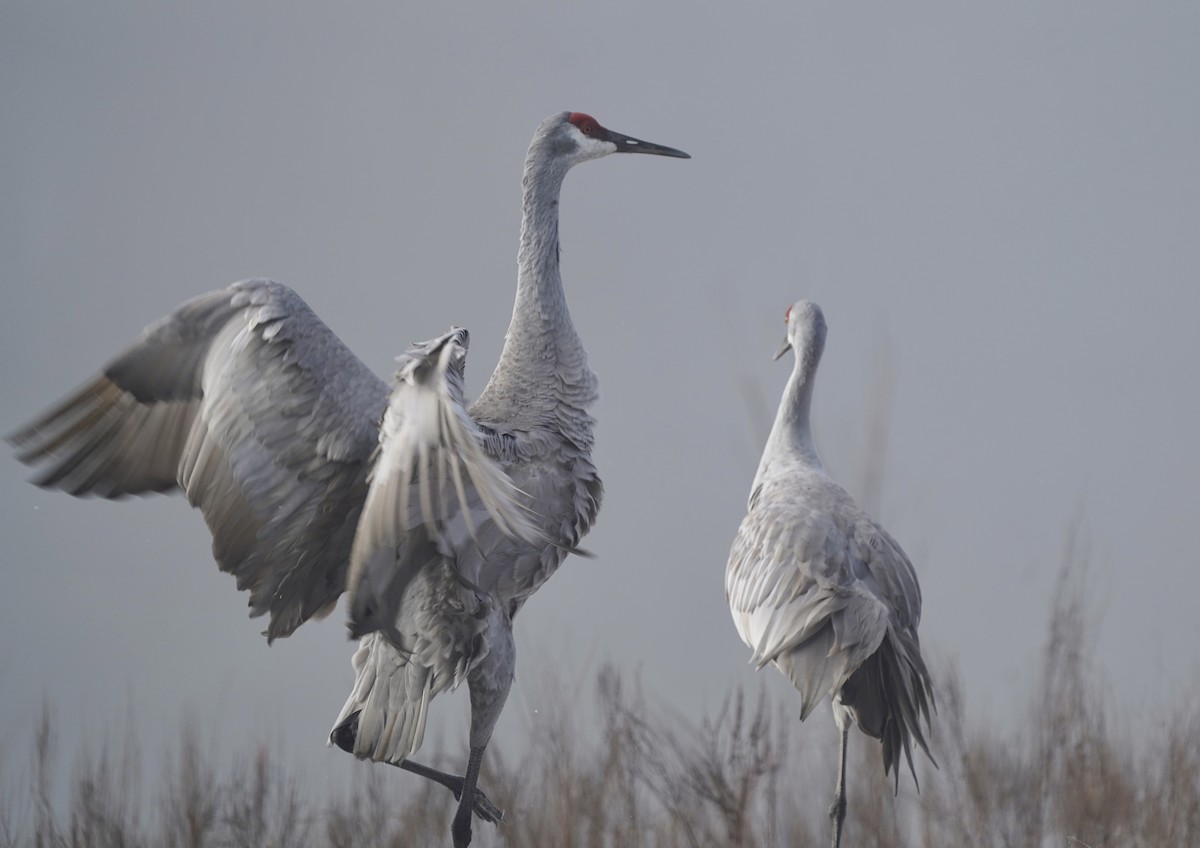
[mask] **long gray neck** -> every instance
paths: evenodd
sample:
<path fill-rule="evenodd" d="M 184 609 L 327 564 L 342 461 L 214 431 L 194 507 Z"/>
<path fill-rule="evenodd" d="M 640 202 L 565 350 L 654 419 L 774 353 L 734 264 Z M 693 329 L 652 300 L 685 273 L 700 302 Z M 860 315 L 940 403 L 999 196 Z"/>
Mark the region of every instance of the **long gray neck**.
<path fill-rule="evenodd" d="M 562 428 L 582 431 L 571 435 L 590 442 L 591 419 L 584 412 L 597 398 L 597 380 L 587 365 L 586 353 L 571 320 L 560 275 L 558 230 L 560 189 L 569 166 L 562 158 L 552 156 L 535 141 L 527 156 L 523 180 L 523 217 L 518 258 L 518 282 L 513 314 L 500 360 L 475 408 L 484 416 L 528 426 L 548 426 L 555 422 Z"/>
<path fill-rule="evenodd" d="M 818 470 L 824 470 L 812 436 L 810 421 L 810 412 L 814 380 L 818 357 L 810 355 L 797 355 L 794 368 L 786 387 L 754 481 L 754 490 L 768 477 L 774 469 L 793 468 L 799 465 Z"/>

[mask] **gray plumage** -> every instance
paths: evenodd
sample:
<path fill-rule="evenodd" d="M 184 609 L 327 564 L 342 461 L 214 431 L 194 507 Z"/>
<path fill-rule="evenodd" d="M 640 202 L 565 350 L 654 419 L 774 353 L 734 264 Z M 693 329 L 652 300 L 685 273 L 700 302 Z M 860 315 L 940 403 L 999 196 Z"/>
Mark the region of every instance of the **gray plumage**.
<path fill-rule="evenodd" d="M 307 619 L 329 611 L 345 586 L 347 555 L 367 489 L 368 462 L 377 441 L 377 424 L 388 398 L 388 386 L 367 369 L 289 288 L 267 280 L 250 280 L 195 298 L 146 330 L 141 340 L 106 366 L 100 376 L 34 422 L 8 437 L 23 462 L 42 466 L 33 482 L 72 493 L 110 498 L 182 489 L 191 504 L 201 509 L 213 537 L 213 554 L 220 567 L 236 576 L 238 588 L 250 592 L 251 615 L 269 614 L 268 639 L 286 636 Z"/>
<path fill-rule="evenodd" d="M 611 132 L 583 113 L 559 113 L 539 125 L 526 157 L 516 303 L 501 359 L 482 395 L 467 411 L 462 388 L 468 335 L 458 327 L 408 351 L 392 390 L 352 354 L 292 290 L 274 281 L 250 280 L 200 296 L 147 329 L 141 339 L 75 394 L 9 438 L 22 461 L 40 467 L 34 482 L 71 493 L 112 498 L 178 489 L 202 512 L 212 534 L 214 559 L 250 594 L 251 615 L 269 615 L 267 639 L 286 636 L 307 619 L 327 613 L 347 590 L 350 631 L 361 640 L 353 659 L 357 680 L 330 739 L 359 757 L 392 763 L 442 783 L 461 797 L 452 829 L 456 846 L 469 844 L 471 811 L 492 822 L 502 815 L 475 786 L 482 756 L 510 688 L 516 666 L 511 619 L 589 530 L 600 507 L 602 487 L 591 457 L 597 384 L 567 310 L 558 264 L 558 197 L 570 166 L 615 152 L 638 152 L 687 158 L 687 154 Z M 466 679 L 472 702 L 469 763 L 463 777 L 436 772 L 408 759 L 421 744 L 431 697 Z"/>
<path fill-rule="evenodd" d="M 839 777 L 833 809 L 835 846 L 839 844 L 845 809 L 845 751 L 849 726 L 855 723 L 868 735 L 881 740 L 885 774 L 898 769 L 902 753 L 916 779 L 912 761 L 912 741 L 929 755 L 921 724 L 928 727 L 933 688 L 920 651 L 917 631 L 921 610 L 921 594 L 914 569 L 899 545 L 826 474 L 813 441 L 809 420 L 814 378 L 825 343 L 826 325 L 820 308 L 801 300 L 787 310 L 788 336 L 779 356 L 794 349 L 795 362 L 754 481 L 746 515 L 735 538 L 727 565 L 726 590 L 735 624 L 759 668 L 771 663 L 790 679 L 800 693 L 802 721 L 826 695 L 832 699 L 834 716 L 842 736 Z"/>

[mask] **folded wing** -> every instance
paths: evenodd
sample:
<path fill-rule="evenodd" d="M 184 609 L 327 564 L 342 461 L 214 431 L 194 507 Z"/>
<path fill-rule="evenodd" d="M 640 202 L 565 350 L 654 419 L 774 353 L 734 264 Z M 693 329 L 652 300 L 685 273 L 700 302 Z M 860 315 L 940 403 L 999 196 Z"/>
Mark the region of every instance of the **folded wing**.
<path fill-rule="evenodd" d="M 794 504 L 780 508 L 772 506 L 751 511 L 745 518 L 733 545 L 727 573 L 727 594 L 739 633 L 754 651 L 752 661 L 761 666 L 771 662 L 788 665 L 785 671 L 801 693 L 801 718 L 807 717 L 824 696 L 834 694 L 858 666 L 877 649 L 887 630 L 888 607 L 854 575 L 847 557 L 849 546 L 845 532 L 826 516 Z"/>

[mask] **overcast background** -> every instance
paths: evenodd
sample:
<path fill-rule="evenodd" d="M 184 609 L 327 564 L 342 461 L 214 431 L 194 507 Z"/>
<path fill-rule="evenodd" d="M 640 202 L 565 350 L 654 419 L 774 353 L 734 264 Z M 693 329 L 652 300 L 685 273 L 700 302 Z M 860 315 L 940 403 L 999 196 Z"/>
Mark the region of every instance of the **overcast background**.
<path fill-rule="evenodd" d="M 916 562 L 925 595 L 921 641 L 935 662 L 960 664 L 971 718 L 1004 726 L 1023 711 L 1037 678 L 1049 593 L 1071 521 L 1082 514 L 1092 547 L 1098 655 L 1133 728 L 1194 686 L 1200 672 L 1197 547 L 1200 409 L 1200 7 L 1194 3 L 627 3 L 82 3 L 0 2 L 0 430 L 9 432 L 88 377 L 152 321 L 193 295 L 253 275 L 289 283 L 373 369 L 386 375 L 405 346 L 457 324 L 471 329 L 469 394 L 479 392 L 498 355 L 513 300 L 522 158 L 535 125 L 556 110 L 585 110 L 613 129 L 689 151 L 692 161 L 616 156 L 572 171 L 562 201 L 563 274 L 574 319 L 601 382 L 597 459 L 607 490 L 597 529 L 584 542 L 599 558 L 569 561 L 518 618 L 518 687 L 496 733 L 501 745 L 519 741 L 546 697 L 588 702 L 600 663 L 640 672 L 655 698 L 697 718 L 736 684 L 758 684 L 724 603 L 724 562 L 788 368 L 773 361 L 787 304 L 802 296 L 821 303 L 831 328 L 815 399 L 816 432 L 831 471 L 861 496 L 873 398 L 892 389 L 881 516 Z M 10 455 L 0 461 L 0 746 L 8 779 L 21 779 L 42 699 L 58 715 L 62 749 L 121 730 L 130 714 L 148 758 L 173 743 L 189 714 L 219 749 L 266 741 L 315 780 L 341 781 L 353 763 L 323 740 L 353 681 L 341 610 L 268 649 L 231 579 L 212 564 L 204 522 L 176 496 L 112 504 L 41 492 Z M 465 690 L 434 706 L 450 746 L 465 728 Z M 825 708 L 804 732 L 834 736 Z"/>

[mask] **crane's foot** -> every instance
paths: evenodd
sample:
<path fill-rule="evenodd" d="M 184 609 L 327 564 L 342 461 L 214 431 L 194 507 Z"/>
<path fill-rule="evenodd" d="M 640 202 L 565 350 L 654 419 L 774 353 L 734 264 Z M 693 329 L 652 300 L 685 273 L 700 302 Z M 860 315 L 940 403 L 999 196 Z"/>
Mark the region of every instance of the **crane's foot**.
<path fill-rule="evenodd" d="M 404 760 L 399 767 L 432 780 L 449 789 L 460 803 L 465 784 L 465 777 L 442 772 L 411 760 Z M 486 822 L 494 824 L 504 819 L 504 812 L 493 804 L 476 784 L 473 794 L 472 812 Z"/>
<path fill-rule="evenodd" d="M 450 790 L 457 801 L 461 799 L 464 783 L 464 777 L 445 773 L 410 760 L 406 760 L 401 763 L 388 763 L 436 782 Z M 331 734 L 331 741 L 343 750 L 353 754 L 358 724 L 358 715 L 357 711 L 340 724 Z M 504 819 L 504 813 L 489 800 L 483 791 L 476 787 L 472 807 L 474 815 L 489 823 L 495 824 Z"/>
<path fill-rule="evenodd" d="M 495 806 L 477 786 L 474 791 L 473 808 L 474 815 L 487 822 L 495 824 L 504 819 L 504 812 Z M 457 788 L 449 786 L 456 800 L 461 800 L 463 782 L 463 778 L 456 776 L 448 775 L 451 781 L 457 781 Z"/>

